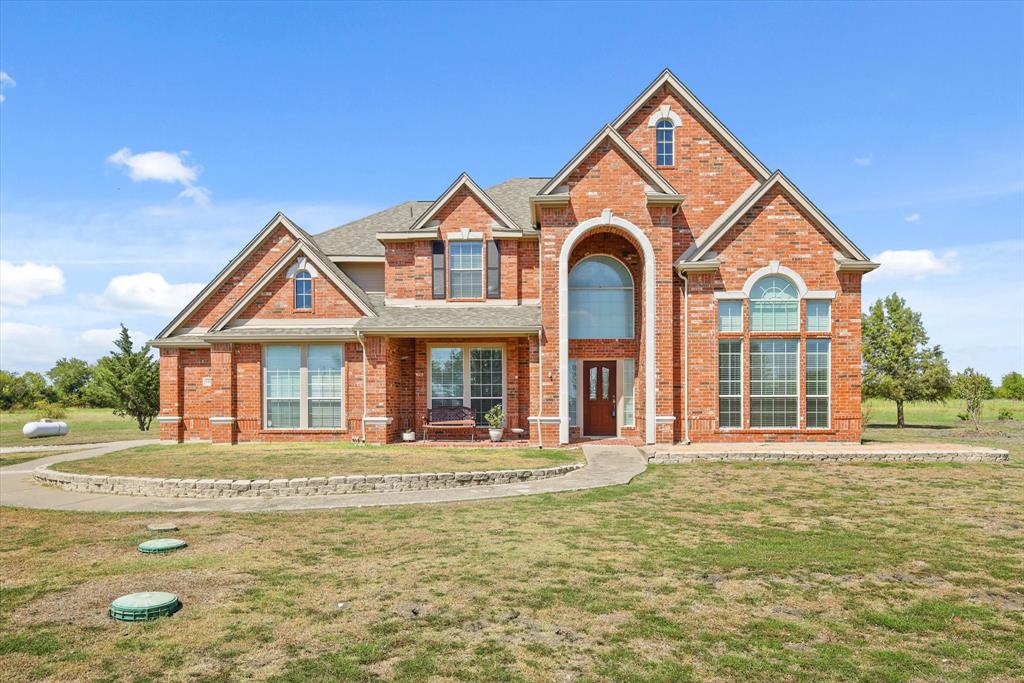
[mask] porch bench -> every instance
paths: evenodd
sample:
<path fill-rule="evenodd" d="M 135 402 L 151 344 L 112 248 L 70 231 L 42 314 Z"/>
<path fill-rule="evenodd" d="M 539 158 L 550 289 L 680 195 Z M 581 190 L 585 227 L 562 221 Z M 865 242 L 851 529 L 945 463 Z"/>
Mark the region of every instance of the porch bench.
<path fill-rule="evenodd" d="M 461 406 L 444 406 L 427 410 L 427 417 L 424 423 L 424 441 L 428 441 L 428 433 L 430 429 L 469 429 L 471 433 L 471 440 L 475 442 L 475 434 L 476 424 L 474 412 L 471 407 Z"/>

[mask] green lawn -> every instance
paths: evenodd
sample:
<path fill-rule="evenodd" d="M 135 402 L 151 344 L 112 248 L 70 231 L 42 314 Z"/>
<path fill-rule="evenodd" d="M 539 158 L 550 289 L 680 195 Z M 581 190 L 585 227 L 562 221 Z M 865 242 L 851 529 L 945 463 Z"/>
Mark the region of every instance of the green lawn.
<path fill-rule="evenodd" d="M 160 438 L 155 420 L 149 432 L 140 432 L 134 420 L 117 417 L 108 409 L 69 408 L 65 419 L 71 428 L 66 436 L 29 439 L 22 435 L 23 424 L 38 418 L 34 411 L 0 411 L 0 446 L 7 447 L 95 443 L 113 441 L 153 438 Z"/>
<path fill-rule="evenodd" d="M 4 467 L 28 461 L 74 451 L 79 449 L 70 448 L 64 449 L 41 451 L 0 454 L 0 467 Z"/>
<path fill-rule="evenodd" d="M 867 438 L 925 440 L 946 436 L 1010 449 L 1009 464 L 910 464 L 704 463 L 653 467 L 629 485 L 583 492 L 447 505 L 255 514 L 94 514 L 4 509 L 0 515 L 0 666 L 5 680 L 376 681 L 672 681 L 705 680 L 820 681 L 1012 681 L 1024 668 L 1024 432 L 1019 422 L 991 423 L 979 435 L 959 426 L 953 405 L 929 427 L 898 431 L 875 422 Z M 104 613 L 112 598 L 138 590 L 173 590 L 183 598 L 184 608 L 171 618 L 145 624 L 112 623 Z M 189 547 L 166 557 L 137 553 L 147 522 L 175 520 Z"/>
<path fill-rule="evenodd" d="M 364 474 L 381 474 L 538 468 L 582 461 L 580 449 L 549 449 L 498 447 L 469 447 L 447 448 L 406 445 L 358 447 L 343 443 L 242 444 L 231 446 L 196 443 L 192 444 L 142 446 L 93 458 L 60 464 L 59 470 L 75 473 L 185 478 L 258 479 Z"/>
<path fill-rule="evenodd" d="M 966 413 L 966 409 L 963 401 L 952 399 L 944 403 L 913 402 L 905 404 L 905 418 L 909 426 L 966 426 L 968 425 L 957 417 L 959 413 Z M 1024 401 L 1004 399 L 994 399 L 983 402 L 983 419 L 989 422 L 994 421 L 1001 410 L 1010 410 L 1015 421 L 1024 421 Z M 896 425 L 896 403 L 879 399 L 873 399 L 865 402 L 869 409 L 870 425 Z"/>

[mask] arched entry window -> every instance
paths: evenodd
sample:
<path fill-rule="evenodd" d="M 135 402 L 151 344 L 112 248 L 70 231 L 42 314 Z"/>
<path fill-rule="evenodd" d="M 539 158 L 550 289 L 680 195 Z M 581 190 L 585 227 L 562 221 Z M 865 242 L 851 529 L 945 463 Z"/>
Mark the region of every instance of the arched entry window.
<path fill-rule="evenodd" d="M 768 276 L 757 281 L 751 290 L 750 299 L 751 332 L 783 332 L 799 330 L 799 295 L 795 286 L 788 279 L 778 276 Z"/>
<path fill-rule="evenodd" d="M 311 274 L 306 270 L 300 270 L 295 274 L 294 281 L 294 306 L 296 310 L 308 310 L 312 309 L 312 281 Z"/>
<path fill-rule="evenodd" d="M 599 255 L 585 258 L 576 265 L 569 274 L 569 339 L 625 339 L 634 337 L 634 289 L 632 276 L 627 268 L 619 261 L 609 256 Z"/>

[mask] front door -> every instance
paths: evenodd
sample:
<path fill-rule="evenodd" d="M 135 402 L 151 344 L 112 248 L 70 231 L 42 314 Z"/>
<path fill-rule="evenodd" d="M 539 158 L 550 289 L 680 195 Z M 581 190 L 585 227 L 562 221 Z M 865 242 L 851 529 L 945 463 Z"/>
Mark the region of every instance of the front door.
<path fill-rule="evenodd" d="M 584 391 L 583 432 L 585 436 L 617 436 L 616 403 L 616 361 L 584 361 Z"/>

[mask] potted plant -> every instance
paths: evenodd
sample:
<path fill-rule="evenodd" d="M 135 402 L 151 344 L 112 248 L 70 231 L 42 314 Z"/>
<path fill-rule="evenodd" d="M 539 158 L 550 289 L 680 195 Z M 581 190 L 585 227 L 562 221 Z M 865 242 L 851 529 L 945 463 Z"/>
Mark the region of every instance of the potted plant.
<path fill-rule="evenodd" d="M 406 442 L 411 442 L 415 441 L 416 436 L 415 431 L 411 428 L 406 428 L 402 433 L 402 440 Z"/>
<path fill-rule="evenodd" d="M 492 442 L 500 442 L 503 436 L 503 428 L 505 420 L 505 415 L 501 404 L 497 404 L 485 413 L 484 417 L 489 426 L 489 436 Z"/>

